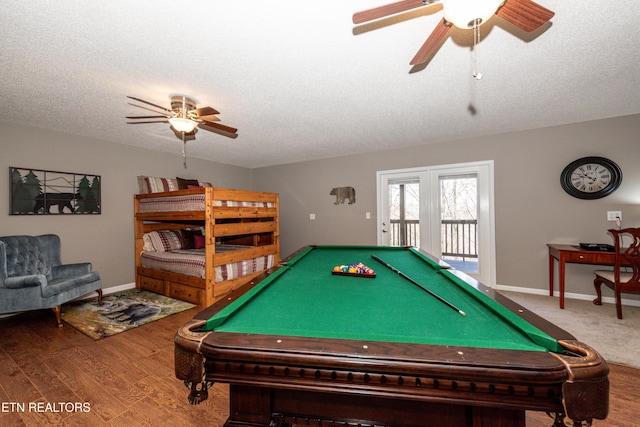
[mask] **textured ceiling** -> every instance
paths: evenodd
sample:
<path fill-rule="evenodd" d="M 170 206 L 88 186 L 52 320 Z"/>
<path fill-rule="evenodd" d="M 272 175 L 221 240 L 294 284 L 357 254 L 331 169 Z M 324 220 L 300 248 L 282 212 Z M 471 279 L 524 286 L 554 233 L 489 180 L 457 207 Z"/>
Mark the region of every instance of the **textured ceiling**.
<path fill-rule="evenodd" d="M 315 1 L 293 0 L 240 1 L 114 0 L 96 3 L 78 0 L 1 0 L 0 9 L 0 119 L 181 155 L 180 143 L 167 124 L 127 124 L 126 116 L 146 113 L 128 104 L 127 94 L 169 107 L 170 95 L 183 94 L 194 98 L 200 106 L 211 106 L 220 111 L 221 123 L 238 128 L 236 140 L 200 129 L 195 140 L 187 143 L 188 156 L 252 168 L 479 136 L 640 113 L 640 2 L 635 0 L 538 0 L 556 13 L 549 24 L 529 35 L 496 16 L 480 28 L 482 39 L 475 52 L 482 80 L 472 79 L 473 57 L 470 32 L 454 29 L 427 66 L 411 67 L 408 63 L 442 16 L 441 4 L 422 8 L 356 28 L 350 20 L 354 12 L 393 2 L 386 0 Z"/>

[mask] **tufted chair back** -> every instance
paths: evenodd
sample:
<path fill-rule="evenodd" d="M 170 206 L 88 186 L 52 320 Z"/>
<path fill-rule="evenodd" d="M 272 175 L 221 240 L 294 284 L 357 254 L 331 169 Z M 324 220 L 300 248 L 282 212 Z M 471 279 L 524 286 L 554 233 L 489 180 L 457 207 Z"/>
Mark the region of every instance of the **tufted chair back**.
<path fill-rule="evenodd" d="M 6 255 L 5 253 L 6 265 L 0 271 L 3 276 L 2 278 L 40 274 L 51 277 L 51 270 L 48 253 L 42 246 L 38 238 L 33 236 L 9 236 L 0 238 L 5 244 Z"/>

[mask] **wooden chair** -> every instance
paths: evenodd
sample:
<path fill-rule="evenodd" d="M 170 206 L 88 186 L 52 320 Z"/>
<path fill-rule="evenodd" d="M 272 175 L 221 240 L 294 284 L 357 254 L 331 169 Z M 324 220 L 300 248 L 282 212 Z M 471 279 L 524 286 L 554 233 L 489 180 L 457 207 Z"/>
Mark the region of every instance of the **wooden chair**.
<path fill-rule="evenodd" d="M 596 276 L 594 280 L 594 286 L 598 297 L 593 301 L 594 305 L 602 305 L 601 285 L 604 284 L 614 290 L 615 294 L 617 315 L 618 319 L 623 319 L 622 313 L 621 292 L 636 293 L 640 293 L 640 228 L 626 228 L 620 230 L 612 229 L 608 230 L 614 236 L 615 250 L 616 255 L 615 260 L 614 270 L 598 270 L 594 272 Z M 631 236 L 631 241 L 629 245 L 623 245 L 623 238 L 627 239 Z"/>

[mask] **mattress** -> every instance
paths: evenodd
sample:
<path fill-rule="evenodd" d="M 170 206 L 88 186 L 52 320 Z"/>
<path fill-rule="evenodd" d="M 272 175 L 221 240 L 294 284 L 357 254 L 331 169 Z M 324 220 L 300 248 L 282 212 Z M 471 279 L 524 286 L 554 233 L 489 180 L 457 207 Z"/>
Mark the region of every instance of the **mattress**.
<path fill-rule="evenodd" d="M 199 194 L 183 195 L 160 197 L 145 198 L 139 200 L 138 212 L 142 213 L 161 212 L 174 212 L 197 211 L 201 211 L 205 209 L 205 199 L 206 197 L 204 193 Z M 214 206 L 260 207 L 262 208 L 269 207 L 274 207 L 275 203 L 267 202 L 235 201 L 214 200 Z"/>
<path fill-rule="evenodd" d="M 173 251 L 167 252 L 145 251 L 141 252 L 141 266 L 152 269 L 168 271 L 201 278 L 205 278 L 205 267 L 206 263 L 205 256 L 205 249 L 180 249 Z M 267 255 L 223 265 L 215 266 L 215 282 L 219 282 L 236 278 L 273 267 L 274 263 L 274 255 Z M 222 253 L 240 249 L 247 249 L 247 246 L 231 245 L 225 245 L 221 244 L 216 246 L 216 253 Z"/>

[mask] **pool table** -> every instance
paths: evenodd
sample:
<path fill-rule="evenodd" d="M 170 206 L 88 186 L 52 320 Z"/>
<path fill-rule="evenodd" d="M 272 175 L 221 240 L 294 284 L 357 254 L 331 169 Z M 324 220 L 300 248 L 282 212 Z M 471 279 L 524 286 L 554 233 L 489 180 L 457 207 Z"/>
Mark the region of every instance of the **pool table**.
<path fill-rule="evenodd" d="M 478 282 L 415 248 L 367 246 L 308 246 L 287 258 L 282 263 L 196 315 L 178 330 L 175 339 L 175 372 L 190 390 L 188 399 L 193 405 L 207 399 L 207 389 L 214 381 L 230 384 L 230 414 L 225 427 L 309 425 L 320 426 L 396 426 L 403 427 L 450 426 L 489 427 L 525 426 L 525 410 L 550 412 L 550 425 L 563 426 L 566 418 L 579 422 L 607 418 L 609 387 L 607 363 L 594 349 L 576 340 L 573 336 Z M 349 276 L 332 274 L 333 267 L 360 262 L 374 269 L 375 275 Z"/>

